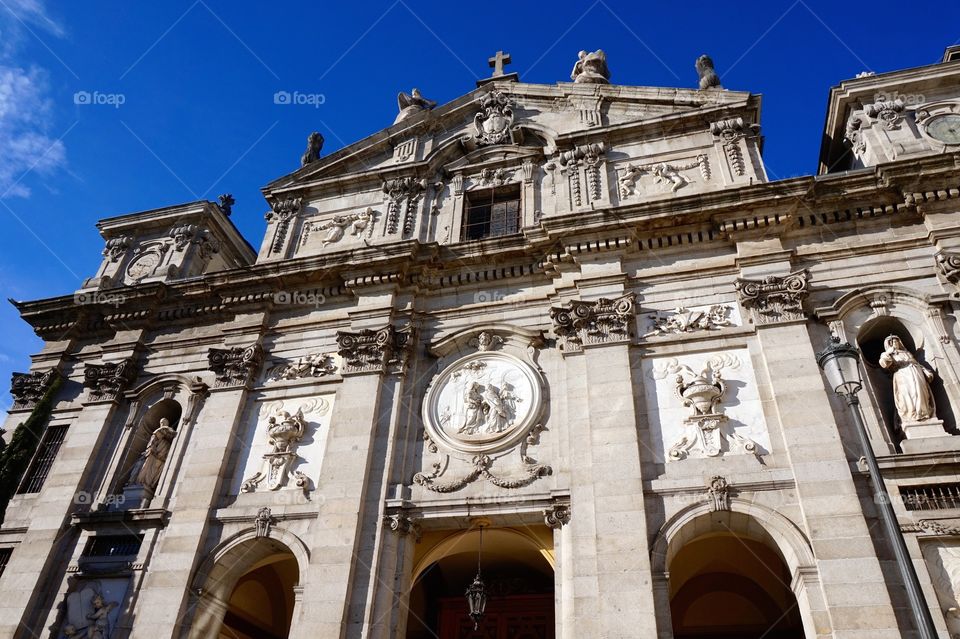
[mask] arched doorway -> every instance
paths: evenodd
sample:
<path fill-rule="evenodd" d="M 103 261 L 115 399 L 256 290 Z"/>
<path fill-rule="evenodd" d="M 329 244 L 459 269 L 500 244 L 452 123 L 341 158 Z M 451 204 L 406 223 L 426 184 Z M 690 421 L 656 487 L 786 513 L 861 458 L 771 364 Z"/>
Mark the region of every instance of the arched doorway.
<path fill-rule="evenodd" d="M 189 635 L 190 639 L 284 639 L 289 636 L 297 602 L 296 590 L 300 580 L 300 570 L 308 560 L 306 550 L 299 539 L 288 532 L 275 528 L 269 533 L 281 538 L 255 536 L 255 531 L 249 530 L 223 543 L 200 567 L 194 581 L 194 588 L 202 594 Z"/>
<path fill-rule="evenodd" d="M 299 573 L 296 561 L 292 554 L 284 553 L 264 559 L 239 578 L 230 595 L 219 636 L 223 639 L 285 639 L 289 635 L 294 605 L 294 587 L 297 583 Z"/>
<path fill-rule="evenodd" d="M 489 528 L 483 531 L 482 575 L 489 597 L 485 613 L 476 632 L 468 614 L 465 592 L 476 574 L 480 536 L 477 530 L 458 533 L 436 533 L 425 535 L 419 551 L 409 603 L 406 638 L 412 639 L 553 639 L 555 635 L 554 606 L 554 577 L 552 550 L 552 533 L 546 528 L 533 527 L 522 530 Z"/>
<path fill-rule="evenodd" d="M 791 588 L 791 573 L 779 553 L 765 543 L 732 532 L 708 533 L 685 543 L 674 556 L 669 566 L 671 615 L 675 639 L 761 639 L 803 639 L 804 635 L 798 603 Z"/>

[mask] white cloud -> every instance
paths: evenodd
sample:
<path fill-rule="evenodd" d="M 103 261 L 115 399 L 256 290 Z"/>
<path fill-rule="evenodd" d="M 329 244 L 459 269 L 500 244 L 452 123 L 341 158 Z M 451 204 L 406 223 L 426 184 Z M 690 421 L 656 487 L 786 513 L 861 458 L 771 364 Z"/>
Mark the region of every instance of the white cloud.
<path fill-rule="evenodd" d="M 0 197 L 28 197 L 31 190 L 20 181 L 26 172 L 48 174 L 66 161 L 65 148 L 62 142 L 46 134 L 48 117 L 51 110 L 51 101 L 47 96 L 47 83 L 42 71 L 0 65 Z"/>
<path fill-rule="evenodd" d="M 31 191 L 21 180 L 29 173 L 48 174 L 66 163 L 65 147 L 61 141 L 49 135 L 52 107 L 46 75 L 41 69 L 16 64 L 16 51 L 26 32 L 38 37 L 63 35 L 63 28 L 49 16 L 42 0 L 3 0 L 0 10 L 0 37 L 5 43 L 0 54 L 0 197 L 28 197 Z"/>

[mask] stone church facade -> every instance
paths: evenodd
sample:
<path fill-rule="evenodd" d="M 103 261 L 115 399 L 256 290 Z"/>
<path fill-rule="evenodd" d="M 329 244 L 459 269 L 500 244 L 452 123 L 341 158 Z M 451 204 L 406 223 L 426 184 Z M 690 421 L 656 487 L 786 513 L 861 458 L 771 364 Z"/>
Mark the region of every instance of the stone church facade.
<path fill-rule="evenodd" d="M 248 245 L 229 218 L 232 197 L 102 219 L 103 263 L 74 295 L 15 304 L 45 343 L 28 372 L 14 375 L 6 442 L 31 415 L 44 421 L 0 528 L 0 637 L 412 637 L 798 637 L 877 638 L 915 636 L 904 588 L 882 529 L 848 408 L 829 388 L 815 356 L 833 336 L 858 346 L 863 358 L 862 414 L 938 635 L 960 636 L 960 137 L 960 48 L 950 48 L 940 64 L 848 80 L 830 91 L 819 174 L 770 182 L 763 167 L 759 95 L 722 89 L 707 59 L 698 61 L 702 89 L 673 89 L 611 85 L 603 52 L 582 53 L 569 83 L 528 84 L 505 72 L 498 54 L 494 75 L 460 98 L 438 107 L 418 93 L 401 94 L 396 124 L 324 157 L 320 135 L 312 135 L 300 169 L 263 187 L 270 210 L 259 251 Z M 465 594 L 479 573 L 487 599 L 474 628 Z"/>

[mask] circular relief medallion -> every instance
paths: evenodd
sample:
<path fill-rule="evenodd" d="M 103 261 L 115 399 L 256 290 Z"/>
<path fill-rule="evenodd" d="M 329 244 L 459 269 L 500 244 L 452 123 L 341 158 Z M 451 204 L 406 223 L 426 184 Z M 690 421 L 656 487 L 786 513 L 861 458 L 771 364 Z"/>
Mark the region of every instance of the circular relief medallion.
<path fill-rule="evenodd" d="M 127 269 L 127 276 L 135 280 L 139 280 L 149 275 L 156 267 L 160 261 L 160 257 L 157 253 L 149 252 L 141 255 L 131 262 Z"/>
<path fill-rule="evenodd" d="M 450 449 L 467 453 L 488 453 L 508 448 L 519 442 L 540 417 L 542 405 L 542 378 L 532 367 L 513 356 L 498 352 L 479 352 L 458 360 L 437 376 L 427 393 L 423 409 L 425 428 L 434 441 Z"/>
<path fill-rule="evenodd" d="M 947 145 L 960 145 L 960 114 L 946 114 L 935 116 L 928 121 L 925 126 L 927 132 L 930 136 Z"/>

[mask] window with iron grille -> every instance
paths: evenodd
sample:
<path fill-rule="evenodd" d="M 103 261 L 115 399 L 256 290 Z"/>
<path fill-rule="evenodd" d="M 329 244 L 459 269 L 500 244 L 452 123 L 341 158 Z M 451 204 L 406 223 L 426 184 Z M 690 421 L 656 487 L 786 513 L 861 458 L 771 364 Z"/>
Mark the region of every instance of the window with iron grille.
<path fill-rule="evenodd" d="M 98 535 L 89 539 L 83 554 L 87 557 L 125 557 L 137 555 L 143 540 L 143 535 L 125 534 L 123 535 Z"/>
<path fill-rule="evenodd" d="M 944 483 L 901 487 L 900 492 L 905 508 L 912 511 L 919 510 L 932 510 L 960 508 L 960 483 Z"/>
<path fill-rule="evenodd" d="M 52 465 L 64 440 L 69 425 L 49 425 L 44 432 L 40 444 L 26 475 L 18 490 L 18 494 L 39 492 L 45 481 Z"/>
<path fill-rule="evenodd" d="M 0 576 L 2 576 L 7 565 L 8 564 L 12 554 L 12 548 L 4 548 L 0 550 Z"/>
<path fill-rule="evenodd" d="M 468 194 L 464 212 L 462 240 L 475 240 L 518 233 L 520 225 L 520 185 L 515 185 Z"/>

